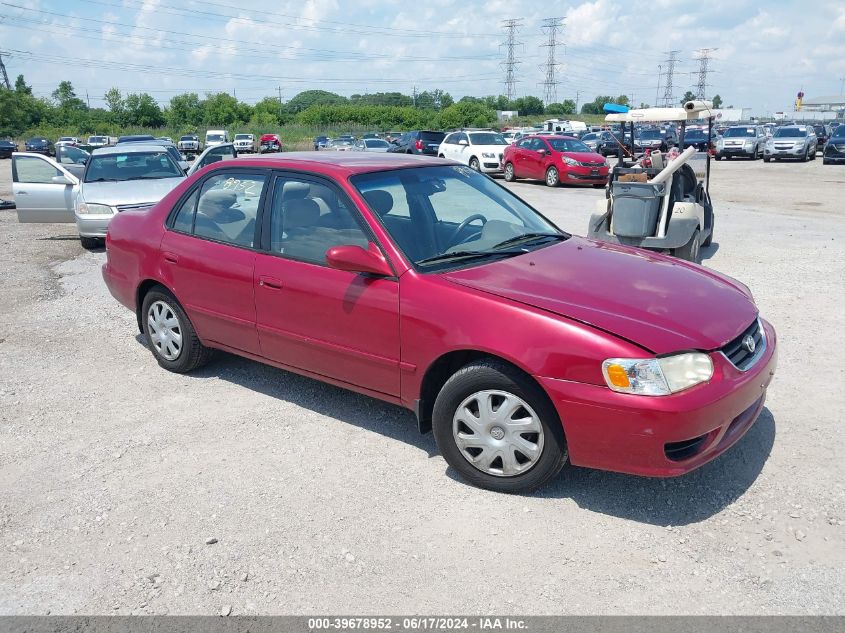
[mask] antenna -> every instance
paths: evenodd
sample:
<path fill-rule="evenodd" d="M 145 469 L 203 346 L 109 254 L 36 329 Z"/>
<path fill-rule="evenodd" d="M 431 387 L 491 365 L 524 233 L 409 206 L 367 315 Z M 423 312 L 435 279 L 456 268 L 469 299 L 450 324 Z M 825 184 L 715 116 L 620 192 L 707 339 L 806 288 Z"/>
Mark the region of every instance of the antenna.
<path fill-rule="evenodd" d="M 703 48 L 697 50 L 699 63 L 700 63 L 698 77 L 698 82 L 696 92 L 696 99 L 700 100 L 704 100 L 706 95 L 707 77 L 709 70 L 710 53 L 711 53 L 719 49 L 716 48 Z"/>
<path fill-rule="evenodd" d="M 523 18 L 517 19 L 509 19 L 503 21 L 503 27 L 506 32 L 506 41 L 501 45 L 507 47 L 507 52 L 506 59 L 502 64 L 505 70 L 505 84 L 507 100 L 511 101 L 514 99 L 515 85 L 518 81 L 515 76 L 514 72 L 516 68 L 521 62 L 517 61 L 515 55 L 515 46 L 523 44 L 516 40 L 517 33 L 522 24 Z"/>
<path fill-rule="evenodd" d="M 678 61 L 677 56 L 680 51 L 678 50 L 673 50 L 668 52 L 669 58 L 665 61 L 667 70 L 666 71 L 666 81 L 663 99 L 664 107 L 674 107 L 673 80 L 675 69 L 675 65 Z"/>
<path fill-rule="evenodd" d="M 548 42 L 540 46 L 547 48 L 547 62 L 540 68 L 545 70 L 545 79 L 542 84 L 544 87 L 544 102 L 546 105 L 557 102 L 557 87 L 560 83 L 556 78 L 556 68 L 561 65 L 556 61 L 556 48 L 559 43 L 557 39 L 557 34 L 559 30 L 563 31 L 565 18 L 556 17 L 544 19 L 542 23 L 542 31 L 548 35 Z"/>

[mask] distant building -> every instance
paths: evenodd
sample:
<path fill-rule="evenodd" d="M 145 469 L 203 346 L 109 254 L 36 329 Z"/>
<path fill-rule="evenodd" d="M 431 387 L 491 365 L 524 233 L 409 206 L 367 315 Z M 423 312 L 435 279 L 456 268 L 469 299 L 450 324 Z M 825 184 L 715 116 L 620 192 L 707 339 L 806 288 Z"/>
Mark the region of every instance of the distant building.
<path fill-rule="evenodd" d="M 727 123 L 731 122 L 748 121 L 751 119 L 751 108 L 722 108 L 713 110 L 717 122 L 723 122 Z"/>
<path fill-rule="evenodd" d="M 499 121 L 508 121 L 513 119 L 518 118 L 519 114 L 518 111 L 497 111 L 497 117 Z"/>
<path fill-rule="evenodd" d="M 832 96 L 823 96 L 819 97 L 805 98 L 802 103 L 801 113 L 806 110 L 821 111 L 845 112 L 845 95 L 836 95 Z"/>

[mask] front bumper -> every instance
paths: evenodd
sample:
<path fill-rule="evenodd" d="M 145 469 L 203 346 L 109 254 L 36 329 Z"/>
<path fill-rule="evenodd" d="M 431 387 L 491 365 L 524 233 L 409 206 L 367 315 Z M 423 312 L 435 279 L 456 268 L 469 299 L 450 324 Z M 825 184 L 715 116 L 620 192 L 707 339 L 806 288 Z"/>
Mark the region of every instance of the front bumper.
<path fill-rule="evenodd" d="M 771 325 L 761 319 L 767 336 L 767 350 L 753 368 L 746 372 L 739 371 L 719 352 L 713 353 L 714 377 L 710 382 L 670 396 L 651 397 L 617 393 L 605 387 L 541 377 L 536 377 L 552 399 L 564 427 L 571 461 L 574 465 L 638 475 L 661 477 L 678 476 L 700 467 L 729 449 L 750 429 L 762 410 L 768 386 L 774 376 L 777 359 L 776 335 Z"/>
<path fill-rule="evenodd" d="M 807 149 L 806 147 L 802 146 L 797 148 L 779 149 L 776 148 L 772 149 L 766 148 L 764 151 L 764 156 L 768 157 L 777 158 L 779 157 L 794 158 L 802 157 Z"/>
<path fill-rule="evenodd" d="M 565 166 L 560 172 L 560 179 L 562 183 L 573 184 L 606 184 L 609 172 L 609 166 L 605 166 L 598 167 Z"/>
<path fill-rule="evenodd" d="M 105 238 L 109 223 L 114 216 L 112 215 L 81 215 L 75 214 L 77 228 L 80 236 L 86 237 Z"/>
<path fill-rule="evenodd" d="M 730 156 L 747 157 L 753 157 L 757 155 L 756 146 L 749 149 L 743 146 L 735 146 L 733 147 L 725 147 L 721 149 L 717 149 L 716 157 L 718 158 Z"/>

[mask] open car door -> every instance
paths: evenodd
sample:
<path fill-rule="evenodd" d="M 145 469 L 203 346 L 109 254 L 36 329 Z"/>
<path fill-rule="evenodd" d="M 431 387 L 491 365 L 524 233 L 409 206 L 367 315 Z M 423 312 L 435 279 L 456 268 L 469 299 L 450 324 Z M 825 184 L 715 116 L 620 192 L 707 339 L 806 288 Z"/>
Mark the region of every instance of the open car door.
<path fill-rule="evenodd" d="M 16 205 L 18 221 L 24 223 L 50 223 L 75 222 L 74 210 L 76 194 L 79 183 L 79 179 L 51 158 L 36 153 L 13 153 L 12 158 L 12 189 Z"/>
<path fill-rule="evenodd" d="M 208 165 L 218 161 L 237 158 L 237 151 L 233 143 L 223 143 L 223 144 L 212 146 L 205 149 L 196 159 L 193 164 L 187 172 L 187 175 L 190 176 L 197 171 Z"/>

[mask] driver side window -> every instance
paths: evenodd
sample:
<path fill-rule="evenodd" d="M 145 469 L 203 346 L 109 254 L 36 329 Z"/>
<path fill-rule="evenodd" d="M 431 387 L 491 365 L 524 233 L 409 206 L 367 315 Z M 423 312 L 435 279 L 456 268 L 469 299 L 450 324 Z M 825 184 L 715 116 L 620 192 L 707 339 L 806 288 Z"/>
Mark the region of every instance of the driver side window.
<path fill-rule="evenodd" d="M 62 175 L 62 173 L 45 160 L 39 158 L 22 156 L 17 156 L 15 159 L 16 182 L 22 183 L 39 184 L 52 184 L 52 177 Z"/>

